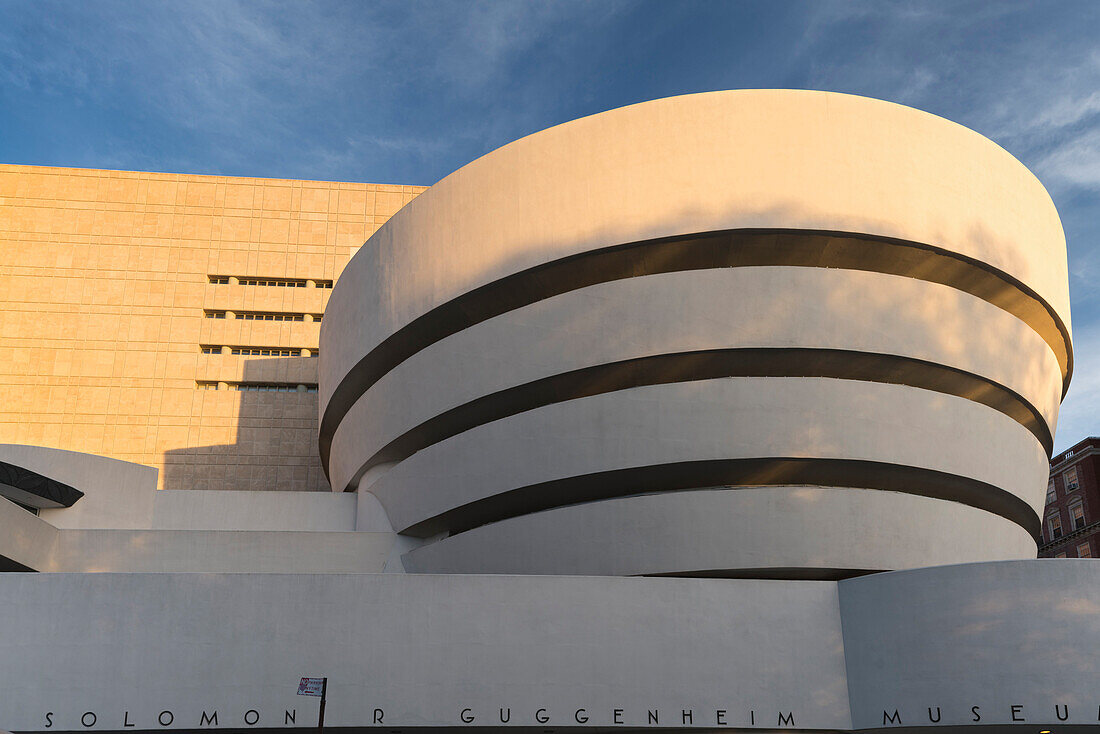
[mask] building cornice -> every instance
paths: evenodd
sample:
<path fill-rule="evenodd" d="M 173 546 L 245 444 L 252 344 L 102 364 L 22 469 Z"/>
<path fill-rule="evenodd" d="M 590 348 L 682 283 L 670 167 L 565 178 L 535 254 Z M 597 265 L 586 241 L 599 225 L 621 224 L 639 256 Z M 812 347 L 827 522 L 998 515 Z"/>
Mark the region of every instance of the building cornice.
<path fill-rule="evenodd" d="M 1042 553 L 1055 548 L 1066 544 L 1072 540 L 1080 538 L 1100 529 L 1100 521 L 1086 525 L 1079 529 L 1073 531 L 1039 547 L 1037 552 Z"/>
<path fill-rule="evenodd" d="M 1082 459 L 1095 455 L 1100 454 L 1100 449 L 1094 446 L 1090 445 L 1080 451 L 1074 450 L 1072 457 L 1068 457 L 1057 463 L 1051 463 L 1051 475 L 1062 471 L 1077 463 Z"/>

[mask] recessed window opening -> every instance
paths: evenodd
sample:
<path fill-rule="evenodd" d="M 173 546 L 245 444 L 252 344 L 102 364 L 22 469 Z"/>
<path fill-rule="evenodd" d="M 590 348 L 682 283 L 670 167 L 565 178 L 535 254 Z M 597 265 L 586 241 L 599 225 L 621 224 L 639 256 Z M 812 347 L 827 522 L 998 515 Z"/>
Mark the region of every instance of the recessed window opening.
<path fill-rule="evenodd" d="M 246 320 L 281 321 L 292 321 L 301 322 L 309 320 L 316 322 L 321 322 L 323 314 L 313 313 L 309 314 L 288 312 L 233 311 L 205 309 L 203 315 L 207 318 L 223 319 L 231 318 Z"/>
<path fill-rule="evenodd" d="M 318 356 L 319 350 L 315 348 L 297 347 L 284 347 L 232 345 L 220 345 L 202 344 L 199 350 L 204 354 L 216 355 L 229 354 L 235 356 L 261 356 L 284 357 L 308 357 L 313 358 Z"/>
<path fill-rule="evenodd" d="M 1048 526 L 1051 539 L 1056 539 L 1062 537 L 1062 528 L 1060 516 L 1058 513 L 1048 518 Z"/>
<path fill-rule="evenodd" d="M 314 383 L 294 383 L 258 382 L 196 381 L 196 389 L 207 390 L 250 392 L 293 392 L 314 393 L 318 392 L 318 385 Z"/>
<path fill-rule="evenodd" d="M 1070 508 L 1071 521 L 1074 530 L 1079 530 L 1085 526 L 1085 518 L 1082 504 L 1077 504 Z"/>
<path fill-rule="evenodd" d="M 235 284 L 249 286 L 276 287 L 291 287 L 304 288 L 308 286 L 311 279 L 316 287 L 330 289 L 334 286 L 334 281 L 330 279 L 280 278 L 270 278 L 246 276 L 208 275 L 208 281 L 212 284 Z"/>

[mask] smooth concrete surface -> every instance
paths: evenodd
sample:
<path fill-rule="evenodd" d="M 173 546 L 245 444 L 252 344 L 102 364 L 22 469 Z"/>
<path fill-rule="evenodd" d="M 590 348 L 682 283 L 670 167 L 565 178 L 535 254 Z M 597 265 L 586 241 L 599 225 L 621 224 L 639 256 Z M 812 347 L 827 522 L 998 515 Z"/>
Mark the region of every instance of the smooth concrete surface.
<path fill-rule="evenodd" d="M 1024 562 L 994 563 L 914 570 L 845 581 L 839 586 L 854 728 L 881 727 L 883 711 L 896 712 L 905 726 L 930 726 L 929 709 L 942 726 L 1017 723 L 1021 730 L 1062 732 L 1065 725 L 1090 725 L 1092 732 L 1100 728 L 1100 659 L 1095 653 L 1100 640 L 1100 563 L 1087 559 L 1043 559 Z"/>
<path fill-rule="evenodd" d="M 397 538 L 393 532 L 191 531 L 161 530 L 65 530 L 59 532 L 55 549 L 44 564 L 35 570 L 57 573 L 291 573 L 316 574 L 378 573 L 384 570 L 386 560 Z"/>
<path fill-rule="evenodd" d="M 154 478 L 143 490 L 127 491 L 108 486 L 95 488 L 71 508 L 41 511 L 40 516 L 57 527 L 71 529 L 109 529 L 224 530 L 349 531 L 355 529 L 356 501 L 354 495 L 310 492 L 278 492 L 199 490 L 156 490 Z"/>
<path fill-rule="evenodd" d="M 264 530 L 293 530 L 341 532 L 355 529 L 355 495 L 324 492 L 247 492 L 156 489 L 156 469 L 139 464 L 83 453 L 30 446 L 2 445 L 0 457 L 77 487 L 85 496 L 72 506 L 40 511 L 39 516 L 54 527 L 73 529 Z"/>
<path fill-rule="evenodd" d="M 0 726 L 15 732 L 130 731 L 313 727 L 317 700 L 295 695 L 300 676 L 329 677 L 326 725 L 387 731 L 443 727 L 631 728 L 902 731 L 1083 732 L 1096 729 L 1098 713 L 1096 645 L 1100 638 L 1100 562 L 1036 560 L 952 566 L 879 574 L 836 582 L 646 578 L 420 575 L 0 574 Z"/>
<path fill-rule="evenodd" d="M 621 576 L 666 574 L 731 576 L 761 574 L 777 576 L 842 578 L 860 573 L 981 560 L 1034 559 L 1037 544 L 1021 527 L 994 514 L 942 500 L 871 490 L 806 487 L 764 487 L 695 491 L 628 497 L 543 511 L 479 527 L 412 550 L 403 558 L 406 571 L 417 573 L 571 574 Z"/>
<path fill-rule="evenodd" d="M 235 572 L 360 573 L 384 571 L 393 552 L 404 552 L 410 545 L 399 543 L 378 503 L 358 511 L 358 496 L 353 493 L 189 491 L 156 490 L 156 469 L 88 454 L 36 447 L 0 445 L 0 457 L 73 484 L 86 494 L 70 508 L 40 511 L 38 517 L 5 499 L 0 504 L 0 564 L 13 563 L 42 572 Z M 364 532 L 355 532 L 361 517 Z"/>
<path fill-rule="evenodd" d="M 556 480 L 630 468 L 673 466 L 686 462 L 765 457 L 792 457 L 870 461 L 901 467 L 918 467 L 983 482 L 1010 493 L 1028 505 L 1036 523 L 1044 501 L 1048 465 L 1045 453 L 1033 435 L 1005 415 L 968 400 L 904 386 L 818 378 L 731 378 L 635 388 L 550 405 L 472 429 L 413 455 L 383 474 L 368 489 L 380 499 L 398 533 L 473 502 L 502 497 L 504 493 Z"/>
<path fill-rule="evenodd" d="M 963 531 L 962 518 L 990 512 L 1037 537 L 1058 409 L 1072 372 L 1065 240 L 1048 192 L 1024 166 L 995 143 L 952 122 L 900 105 L 842 94 L 789 90 L 739 90 L 667 98 L 609 111 L 544 130 L 493 151 L 443 179 L 396 213 L 349 262 L 331 297 L 320 334 L 318 449 L 332 488 L 377 497 L 395 531 L 425 541 L 404 558 L 468 572 L 603 568 L 621 537 L 592 537 L 596 522 L 621 529 L 639 521 L 636 506 L 662 507 L 670 528 L 685 528 L 687 492 L 709 488 L 801 485 L 881 491 L 900 521 L 919 496 L 960 511 L 916 512 L 903 553 L 878 534 L 880 570 L 968 560 L 1002 560 L 1032 553 L 1019 531 L 994 520 L 981 525 L 993 543 L 939 543 Z M 697 546 L 788 575 L 797 552 L 765 559 L 750 542 L 709 525 Z M 633 569 L 712 566 L 717 558 L 685 559 L 671 541 L 615 567 Z M 787 530 L 827 519 L 818 536 L 836 543 L 850 515 L 794 506 Z M 840 542 L 828 563 L 856 570 L 874 553 L 869 545 Z M 675 498 L 571 507 L 636 494 L 677 493 Z M 771 523 L 766 502 L 738 521 Z M 549 511 L 572 522 L 576 532 L 550 527 Z M 506 550 L 537 539 L 544 552 Z M 821 572 L 814 557 L 804 553 L 807 574 Z"/>
<path fill-rule="evenodd" d="M 195 529 L 202 530 L 343 532 L 356 530 L 357 497 L 348 493 L 228 491 L 162 490 L 155 494 L 151 529 L 179 530 Z"/>
<path fill-rule="evenodd" d="M 1053 202 L 1033 174 L 998 145 L 969 129 L 927 113 L 883 101 L 829 92 L 790 90 L 738 90 L 672 97 L 616 109 L 538 132 L 483 156 L 438 182 L 392 217 L 350 261 L 334 291 L 321 331 L 320 415 L 324 416 L 331 394 L 358 361 L 388 337 L 431 310 L 474 289 L 520 271 L 595 249 L 656 238 L 743 228 L 764 228 L 861 233 L 925 244 L 989 266 L 1032 289 L 1056 313 L 1068 331 L 1070 320 L 1064 235 Z M 1069 345 L 1059 338 L 1054 346 L 1067 370 Z"/>
<path fill-rule="evenodd" d="M 21 567 L 37 570 L 47 563 L 54 550 L 58 533 L 56 528 L 6 498 L 0 497 L 0 570 L 25 570 Z"/>
<path fill-rule="evenodd" d="M 46 574 L 0 576 L 0 725 L 17 732 L 123 730 L 199 729 L 203 713 L 218 712 L 217 728 L 246 729 L 245 713 L 258 712 L 257 728 L 287 728 L 286 711 L 296 711 L 295 728 L 316 726 L 317 699 L 296 696 L 300 676 L 329 677 L 325 727 L 370 727 L 381 708 L 383 729 L 466 726 L 461 717 L 467 708 L 478 726 L 500 726 L 501 708 L 510 712 L 508 726 L 612 726 L 617 708 L 625 726 L 649 726 L 649 711 L 657 711 L 660 726 L 680 727 L 684 710 L 691 710 L 695 728 L 712 726 L 720 710 L 729 726 L 776 725 L 781 714 L 792 715 L 795 727 L 845 729 L 850 725 L 836 584 L 803 582 L 556 577 L 365 575 Z M 83 727 L 80 718 L 92 710 L 95 725 Z M 157 717 L 171 711 L 171 723 L 161 728 Z"/>
<path fill-rule="evenodd" d="M 56 527 L 101 527 L 132 528 L 148 527 L 157 483 L 157 470 L 151 467 L 92 454 L 34 446 L 10 444 L 0 444 L 0 460 L 13 463 L 74 487 L 85 493 L 72 507 L 40 510 L 40 517 Z"/>
<path fill-rule="evenodd" d="M 755 267 L 666 273 L 603 283 L 552 297 L 492 318 L 439 341 L 411 356 L 371 386 L 353 406 L 333 436 L 329 478 L 334 488 L 347 488 L 388 444 L 425 423 L 464 404 L 527 383 L 579 369 L 657 355 L 753 347 L 834 349 L 905 357 L 982 377 L 1017 395 L 1041 415 L 1048 433 L 1053 434 L 1061 392 L 1061 374 L 1051 348 L 1022 321 L 981 299 L 947 286 L 894 275 L 827 268 Z M 907 379 L 895 371 L 869 376 L 893 382 Z"/>

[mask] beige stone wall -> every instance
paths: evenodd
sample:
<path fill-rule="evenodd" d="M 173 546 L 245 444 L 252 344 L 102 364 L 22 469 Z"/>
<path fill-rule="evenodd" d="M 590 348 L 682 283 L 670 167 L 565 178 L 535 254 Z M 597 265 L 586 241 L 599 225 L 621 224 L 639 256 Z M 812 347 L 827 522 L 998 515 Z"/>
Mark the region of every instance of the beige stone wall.
<path fill-rule="evenodd" d="M 99 454 L 160 468 L 160 488 L 183 489 L 327 490 L 316 449 L 317 359 L 310 356 L 203 354 L 201 346 L 278 349 L 317 354 L 319 325 L 306 315 L 323 313 L 331 290 L 313 284 L 337 279 L 352 253 L 389 217 L 421 191 L 423 187 L 242 178 L 0 165 L 0 443 L 25 443 Z M 211 276 L 312 281 L 304 287 L 210 283 Z M 302 315 L 301 321 L 206 318 L 207 311 Z M 242 382 L 247 387 L 289 386 L 290 392 L 234 389 Z"/>

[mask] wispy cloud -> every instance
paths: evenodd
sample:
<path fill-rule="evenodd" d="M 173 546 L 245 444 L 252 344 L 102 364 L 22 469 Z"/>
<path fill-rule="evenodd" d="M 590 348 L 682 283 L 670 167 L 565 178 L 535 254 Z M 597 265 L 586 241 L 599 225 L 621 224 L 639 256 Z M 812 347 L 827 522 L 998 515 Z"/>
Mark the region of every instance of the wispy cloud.
<path fill-rule="evenodd" d="M 1100 411 L 1100 325 L 1094 323 L 1075 329 L 1075 372 L 1070 389 L 1063 404 L 1059 417 L 1057 451 L 1067 448 L 1083 438 L 1100 433 L 1097 416 Z"/>
<path fill-rule="evenodd" d="M 1100 153 L 1096 145 L 1100 127 L 1100 54 L 1096 33 L 1100 32 L 1100 14 L 1095 6 L 1068 3 L 1057 6 L 1064 12 L 1053 12 L 1050 5 L 1023 3 L 927 3 L 912 7 L 889 3 L 822 3 L 808 25 L 801 52 L 809 61 L 810 86 L 837 89 L 886 98 L 932 111 L 967 125 L 996 140 L 1027 163 L 1052 186 L 1100 188 L 1100 177 L 1087 169 Z"/>

